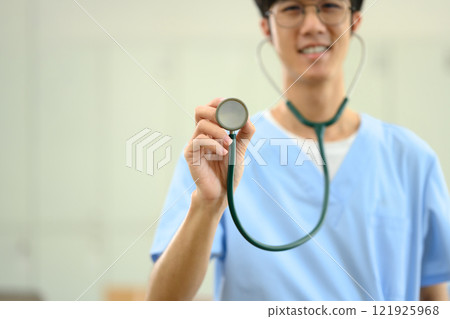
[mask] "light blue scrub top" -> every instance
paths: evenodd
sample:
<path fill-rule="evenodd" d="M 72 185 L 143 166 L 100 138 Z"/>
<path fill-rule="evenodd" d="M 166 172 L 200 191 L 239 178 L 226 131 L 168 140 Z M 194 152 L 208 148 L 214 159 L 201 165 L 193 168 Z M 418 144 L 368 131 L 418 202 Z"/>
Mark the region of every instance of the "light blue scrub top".
<path fill-rule="evenodd" d="M 373 300 L 419 300 L 420 287 L 450 281 L 450 206 L 449 195 L 437 157 L 430 147 L 408 130 L 382 122 L 362 113 L 361 125 L 355 140 L 331 184 L 328 213 L 323 226 L 314 239 L 295 249 L 283 252 L 267 252 L 254 247 L 241 236 L 233 223 L 228 208 L 224 213 L 216 233 L 211 256 L 216 258 L 215 288 L 214 299 L 219 300 Z M 258 115 L 255 134 L 252 140 L 254 146 L 259 139 L 266 139 L 259 152 L 267 165 L 259 165 L 251 154 L 247 153 L 251 160 L 235 193 L 236 209 L 245 228 L 256 240 L 273 245 L 286 243 L 297 239 L 313 228 L 319 217 L 324 185 L 323 174 L 311 161 L 305 160 L 301 166 L 295 166 L 299 161 L 300 146 L 289 146 L 287 150 L 288 165 L 280 165 L 281 148 L 270 143 L 269 139 L 290 138 L 286 133 Z M 188 192 L 184 192 L 193 182 L 184 157 L 180 156 L 163 210 L 167 212 L 162 216 L 151 250 L 152 260 L 156 260 L 167 246 L 188 211 L 194 184 Z"/>

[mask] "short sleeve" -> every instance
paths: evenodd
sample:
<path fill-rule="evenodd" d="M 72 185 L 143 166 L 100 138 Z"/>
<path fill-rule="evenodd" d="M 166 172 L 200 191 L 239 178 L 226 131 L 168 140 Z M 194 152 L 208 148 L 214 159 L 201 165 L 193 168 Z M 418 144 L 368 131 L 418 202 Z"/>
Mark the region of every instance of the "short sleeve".
<path fill-rule="evenodd" d="M 170 242 L 185 218 L 189 209 L 191 201 L 191 195 L 196 186 L 190 174 L 189 168 L 182 154 L 179 158 L 175 169 L 160 217 L 158 227 L 152 245 L 150 252 L 151 257 L 154 263 L 164 251 Z M 223 220 L 221 220 L 216 231 L 211 253 L 211 258 L 222 258 L 224 254 L 224 242 Z"/>
<path fill-rule="evenodd" d="M 448 281 L 450 281 L 450 203 L 448 190 L 445 181 L 439 162 L 435 156 L 429 171 L 426 184 L 424 203 L 424 207 L 424 224 L 425 228 L 424 230 L 425 238 L 422 265 L 422 271 L 421 286 L 427 286 L 432 285 Z"/>

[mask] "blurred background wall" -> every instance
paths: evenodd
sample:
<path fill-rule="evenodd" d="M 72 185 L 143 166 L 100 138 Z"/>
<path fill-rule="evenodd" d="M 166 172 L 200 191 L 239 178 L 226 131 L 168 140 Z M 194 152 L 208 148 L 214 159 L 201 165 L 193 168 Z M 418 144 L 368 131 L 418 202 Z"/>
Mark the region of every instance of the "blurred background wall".
<path fill-rule="evenodd" d="M 147 255 L 157 226 L 146 230 L 159 216 L 175 163 L 194 127 L 191 118 L 178 106 L 71 0 L 1 0 L 0 8 L 0 293 L 47 300 L 74 300 L 83 294 L 81 300 L 124 299 L 141 299 L 152 265 Z M 268 108 L 276 102 L 277 96 L 263 77 L 255 61 L 255 47 L 262 37 L 259 28 L 259 15 L 252 1 L 108 0 L 78 1 L 167 90 L 189 114 L 193 115 L 195 106 L 205 103 L 218 96 L 242 98 L 253 113 Z M 450 25 L 448 21 L 450 2 L 442 0 L 426 1 L 379 0 L 365 14 L 361 32 L 369 47 L 368 63 L 350 105 L 354 109 L 409 128 L 426 140 L 440 156 L 446 179 L 450 182 L 450 150 L 448 146 L 450 109 Z M 125 142 L 145 127 L 171 137 L 172 160 L 152 176 L 125 166 Z M 213 277 L 210 270 L 197 298 L 211 298 Z M 356 42 L 351 48 L 347 68 L 351 76 L 359 56 L 359 48 Z M 278 63 L 269 49 L 263 54 L 273 74 L 277 74 Z M 96 280 L 114 261 L 114 265 L 97 281 Z M 164 158 L 164 148 L 154 154 Z M 373 0 L 366 0 L 365 9 L 369 7 Z M 141 238 L 123 253 L 142 234 Z"/>

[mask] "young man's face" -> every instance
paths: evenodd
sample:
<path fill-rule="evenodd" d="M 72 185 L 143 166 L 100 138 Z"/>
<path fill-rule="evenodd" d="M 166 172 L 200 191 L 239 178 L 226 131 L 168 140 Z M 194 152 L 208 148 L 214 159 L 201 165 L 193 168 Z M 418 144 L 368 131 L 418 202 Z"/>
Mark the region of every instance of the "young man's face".
<path fill-rule="evenodd" d="M 348 49 L 351 33 L 359 27 L 360 19 L 350 28 L 352 22 L 361 16 L 359 12 L 355 12 L 352 19 L 351 5 L 350 0 L 342 0 L 341 2 L 345 7 L 345 17 L 339 23 L 327 24 L 322 21 L 317 14 L 314 5 L 320 5 L 325 10 L 332 10 L 335 0 L 329 2 L 325 1 L 310 0 L 292 1 L 277 1 L 271 8 L 271 12 L 284 12 L 285 16 L 295 15 L 300 3 L 305 12 L 300 24 L 293 27 L 280 26 L 280 19 L 276 22 L 275 14 L 271 14 L 267 19 L 263 19 L 262 24 L 263 33 L 271 37 L 271 41 L 279 55 L 287 74 L 292 82 L 294 81 L 308 69 L 314 61 L 318 60 L 303 76 L 301 81 L 314 82 L 328 80 L 338 76 L 342 76 L 343 65 Z M 323 52 L 319 51 L 325 48 L 331 48 L 319 58 Z"/>

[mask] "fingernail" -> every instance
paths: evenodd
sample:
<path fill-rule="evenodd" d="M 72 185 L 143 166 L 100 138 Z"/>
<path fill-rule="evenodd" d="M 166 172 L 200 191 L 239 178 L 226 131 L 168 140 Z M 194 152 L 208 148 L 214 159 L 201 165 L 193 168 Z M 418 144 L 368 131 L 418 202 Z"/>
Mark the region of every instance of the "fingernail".
<path fill-rule="evenodd" d="M 231 145 L 233 141 L 229 136 L 226 136 L 224 140 L 225 140 L 225 142 L 229 145 Z"/>

